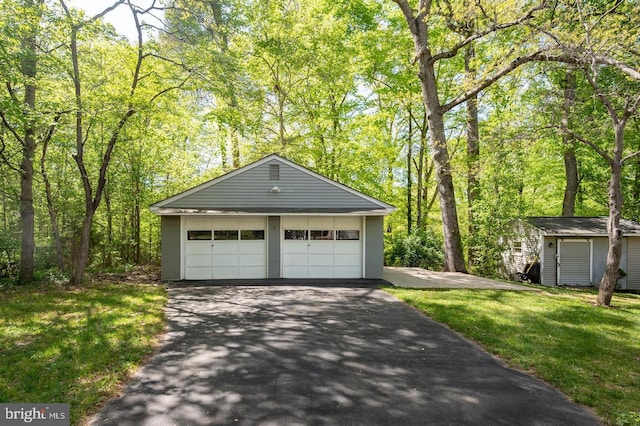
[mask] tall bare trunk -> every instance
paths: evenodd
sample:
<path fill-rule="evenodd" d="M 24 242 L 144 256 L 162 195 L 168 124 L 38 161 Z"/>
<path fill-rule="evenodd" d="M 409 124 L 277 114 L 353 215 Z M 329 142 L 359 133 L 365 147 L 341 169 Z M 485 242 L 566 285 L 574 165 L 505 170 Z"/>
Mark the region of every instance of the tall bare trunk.
<path fill-rule="evenodd" d="M 578 190 L 579 181 L 577 160 L 575 148 L 575 138 L 570 135 L 568 131 L 571 112 L 575 103 L 575 90 L 576 82 L 574 69 L 570 66 L 568 66 L 565 77 L 564 86 L 564 91 L 563 114 L 562 125 L 564 129 L 562 136 L 564 151 L 564 161 L 566 178 L 562 212 L 562 216 L 567 217 L 572 217 L 575 213 L 575 207 Z"/>
<path fill-rule="evenodd" d="M 46 161 L 48 144 L 53 131 L 55 124 L 50 129 L 49 135 L 43 140 L 42 155 L 40 162 L 41 172 L 45 188 L 45 192 L 47 203 L 47 207 L 50 219 L 58 269 L 63 273 L 65 268 L 64 261 L 64 255 L 61 237 L 59 231 L 57 214 L 53 200 L 53 195 L 51 190 L 51 186 L 48 175 L 46 171 Z"/>
<path fill-rule="evenodd" d="M 445 132 L 444 119 L 444 112 L 439 99 L 436 75 L 432 53 L 429 47 L 426 19 L 429 12 L 430 2 L 420 1 L 416 16 L 407 1 L 395 0 L 403 12 L 413 38 L 417 61 L 419 65 L 419 76 L 422 88 L 422 96 L 426 111 L 430 137 L 430 146 L 436 173 L 437 187 L 440 203 L 443 227 L 444 245 L 444 271 L 452 271 L 467 272 L 459 227 L 453 179 Z"/>
<path fill-rule="evenodd" d="M 409 127 L 407 149 L 407 159 L 406 163 L 407 169 L 407 233 L 411 235 L 412 229 L 412 164 L 413 158 L 412 147 L 413 139 L 412 141 L 413 131 L 413 119 L 411 107 L 410 106 L 408 110 L 409 116 Z M 417 198 L 419 199 L 419 195 Z"/>
<path fill-rule="evenodd" d="M 478 179 L 480 150 L 478 108 L 477 104 L 478 100 L 478 96 L 472 96 L 466 103 L 466 125 L 467 147 L 467 186 L 468 208 L 467 212 L 468 216 L 468 232 L 471 237 L 477 233 L 474 211 L 475 202 L 479 198 L 480 190 Z M 472 62 L 475 57 L 475 50 L 472 44 L 465 49 L 465 73 L 467 78 L 472 82 L 475 78 L 476 70 L 472 67 Z M 474 245 L 470 244 L 468 248 L 468 261 L 470 269 L 477 260 L 478 256 L 477 250 L 474 249 Z"/>
<path fill-rule="evenodd" d="M 36 86 L 35 82 L 37 74 L 37 39 L 39 19 L 29 24 L 29 32 L 22 41 L 22 57 L 20 65 L 21 72 L 25 79 L 24 98 L 23 110 L 25 117 L 24 137 L 22 141 L 22 157 L 20 167 L 20 183 L 21 253 L 19 282 L 24 283 L 33 282 L 35 243 L 35 217 L 33 202 L 33 183 L 34 169 L 33 162 L 36 147 L 35 128 Z M 40 9 L 42 1 L 29 0 L 25 3 L 30 9 L 35 10 L 38 18 L 41 14 Z"/>
<path fill-rule="evenodd" d="M 605 270 L 599 286 L 599 290 L 596 302 L 597 306 L 609 306 L 614 293 L 619 275 L 623 237 L 623 233 L 620 227 L 620 223 L 622 212 L 623 199 L 621 187 L 622 175 L 622 160 L 624 136 L 624 121 L 614 125 L 615 137 L 615 144 L 614 155 L 610 162 L 611 176 L 610 176 L 608 197 L 609 205 L 609 216 L 607 225 L 607 229 L 609 241 Z"/>

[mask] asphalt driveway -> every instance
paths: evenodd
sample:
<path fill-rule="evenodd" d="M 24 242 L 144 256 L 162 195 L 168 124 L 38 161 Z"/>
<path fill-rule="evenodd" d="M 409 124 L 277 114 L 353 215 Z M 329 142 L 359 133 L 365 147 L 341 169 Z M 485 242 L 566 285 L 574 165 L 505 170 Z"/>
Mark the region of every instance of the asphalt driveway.
<path fill-rule="evenodd" d="M 171 287 L 168 311 L 168 331 L 163 345 L 150 362 L 127 387 L 121 397 L 110 401 L 94 419 L 93 424 L 139 425 L 494 425 L 595 425 L 599 422 L 592 414 L 542 382 L 508 368 L 473 344 L 382 291 L 372 288 L 246 286 L 242 287 Z"/>

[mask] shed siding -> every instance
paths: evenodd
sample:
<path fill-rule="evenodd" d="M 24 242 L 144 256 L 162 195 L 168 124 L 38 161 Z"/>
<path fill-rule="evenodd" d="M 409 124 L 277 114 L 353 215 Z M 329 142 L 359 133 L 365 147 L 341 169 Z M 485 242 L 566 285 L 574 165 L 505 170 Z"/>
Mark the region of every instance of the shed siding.
<path fill-rule="evenodd" d="M 181 252 L 181 218 L 176 216 L 161 216 L 161 279 L 164 281 L 181 279 L 180 273 L 181 269 Z"/>
<path fill-rule="evenodd" d="M 268 227 L 267 236 L 268 240 L 267 245 L 267 257 L 268 255 L 267 264 L 267 278 L 281 278 L 281 224 L 281 218 L 278 216 L 270 216 L 268 219 Z"/>
<path fill-rule="evenodd" d="M 384 241 L 384 218 L 376 215 L 371 217 L 366 217 L 365 230 L 365 267 L 364 278 L 371 279 L 382 279 L 384 270 L 384 251 L 383 247 Z"/>
<path fill-rule="evenodd" d="M 165 208 L 249 210 L 262 209 L 318 209 L 379 209 L 381 206 L 338 186 L 334 186 L 319 178 L 290 166 L 277 160 L 273 159 L 241 173 L 166 204 Z M 270 165 L 279 165 L 279 180 L 270 179 Z M 271 192 L 274 186 L 278 186 L 279 192 Z"/>
<path fill-rule="evenodd" d="M 640 237 L 628 237 L 627 254 L 627 269 L 622 268 L 627 272 L 626 283 L 626 288 L 629 289 L 640 290 Z"/>
<path fill-rule="evenodd" d="M 543 259 L 541 275 L 542 284 L 552 286 L 557 285 L 557 262 L 556 258 L 557 252 L 557 241 L 555 237 L 544 237 L 543 243 L 544 247 L 543 254 Z"/>

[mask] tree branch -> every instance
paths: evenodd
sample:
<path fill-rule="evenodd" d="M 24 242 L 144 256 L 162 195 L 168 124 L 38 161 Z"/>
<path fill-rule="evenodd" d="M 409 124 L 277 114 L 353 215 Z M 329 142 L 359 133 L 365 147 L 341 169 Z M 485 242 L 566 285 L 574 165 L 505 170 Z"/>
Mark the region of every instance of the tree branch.
<path fill-rule="evenodd" d="M 433 55 L 429 62 L 432 64 L 440 60 L 454 57 L 458 54 L 459 50 L 463 48 L 474 41 L 493 33 L 519 25 L 533 18 L 536 12 L 544 8 L 544 4 L 535 7 L 528 11 L 526 15 L 519 19 L 511 22 L 500 24 L 499 25 L 494 23 L 491 27 L 483 31 L 473 34 L 454 46 L 449 50 Z"/>
<path fill-rule="evenodd" d="M 531 54 L 514 59 L 512 62 L 491 76 L 480 82 L 473 88 L 466 92 L 461 94 L 446 104 L 441 107 L 441 111 L 444 113 L 449 111 L 460 104 L 465 102 L 478 94 L 485 89 L 493 84 L 501 78 L 513 71 L 524 64 L 537 60 L 543 52 L 542 51 L 538 51 Z"/>
<path fill-rule="evenodd" d="M 2 120 L 2 122 L 5 126 L 16 139 L 17 140 L 24 146 L 25 142 L 23 138 L 19 135 L 13 126 L 7 121 L 6 116 L 5 116 L 3 111 L 0 111 L 0 117 Z"/>

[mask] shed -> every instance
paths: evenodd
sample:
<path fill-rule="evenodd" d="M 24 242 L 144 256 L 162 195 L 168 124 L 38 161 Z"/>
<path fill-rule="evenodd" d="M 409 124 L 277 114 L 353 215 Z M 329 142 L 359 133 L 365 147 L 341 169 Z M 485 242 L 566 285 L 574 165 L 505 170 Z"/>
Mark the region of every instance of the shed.
<path fill-rule="evenodd" d="M 280 278 L 360 278 L 375 279 L 383 277 L 383 220 L 395 207 L 343 185 L 280 156 L 273 154 L 152 205 L 151 210 L 161 216 L 161 275 L 163 280 L 246 279 Z"/>
<path fill-rule="evenodd" d="M 534 280 L 546 285 L 598 286 L 605 270 L 608 248 L 607 217 L 530 217 L 516 223 L 514 235 L 508 239 L 507 249 L 503 254 L 504 263 L 508 272 L 512 275 L 518 272 L 525 272 L 527 265 L 539 261 L 539 280 Z M 640 290 L 640 223 L 623 219 L 620 226 L 623 232 L 623 243 L 620 269 L 624 271 L 618 282 L 618 289 Z"/>

